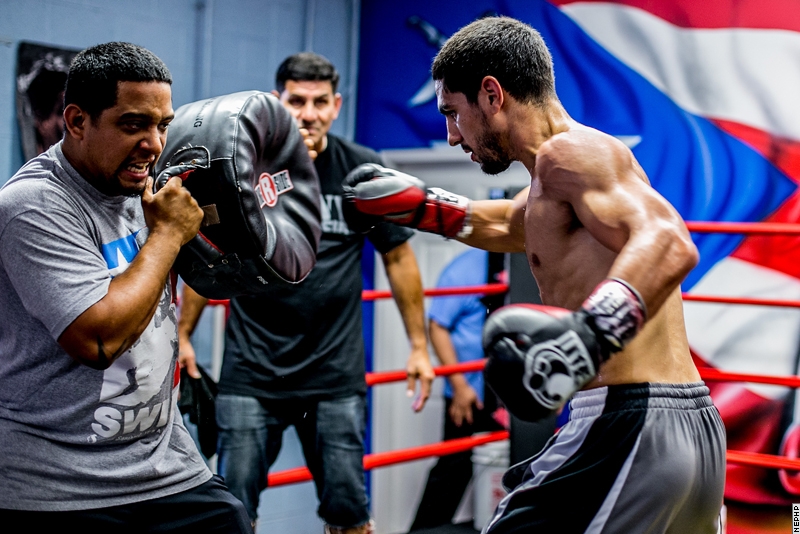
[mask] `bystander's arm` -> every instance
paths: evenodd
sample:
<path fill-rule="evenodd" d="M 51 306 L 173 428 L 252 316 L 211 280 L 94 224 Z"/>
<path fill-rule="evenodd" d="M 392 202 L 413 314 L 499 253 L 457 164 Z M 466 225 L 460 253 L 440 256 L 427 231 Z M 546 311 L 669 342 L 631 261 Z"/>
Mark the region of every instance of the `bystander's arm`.
<path fill-rule="evenodd" d="M 200 295 L 188 286 L 184 284 L 181 298 L 178 325 L 179 355 L 179 362 L 181 367 L 185 367 L 189 376 L 196 378 L 200 378 L 200 373 L 197 368 L 195 351 L 191 342 L 191 336 L 195 329 L 203 310 L 208 303 L 208 299 Z"/>
<path fill-rule="evenodd" d="M 421 411 L 430 395 L 431 384 L 435 377 L 428 353 L 424 322 L 423 290 L 418 266 L 411 246 L 406 242 L 385 253 L 382 257 L 393 296 L 401 314 L 411 346 L 411 352 L 407 361 L 408 388 L 409 394 L 413 395 L 417 379 L 420 384 L 420 392 L 413 405 L 415 411 Z"/>
<path fill-rule="evenodd" d="M 482 404 L 476 393 L 467 380 L 463 373 L 456 373 L 448 376 L 449 381 L 453 391 L 453 396 L 449 414 L 455 425 L 459 427 L 466 421 L 468 425 L 473 423 L 473 405 L 482 410 Z M 458 363 L 458 358 L 449 331 L 443 326 L 432 319 L 429 322 L 429 335 L 436 356 L 443 365 L 454 365 Z"/>

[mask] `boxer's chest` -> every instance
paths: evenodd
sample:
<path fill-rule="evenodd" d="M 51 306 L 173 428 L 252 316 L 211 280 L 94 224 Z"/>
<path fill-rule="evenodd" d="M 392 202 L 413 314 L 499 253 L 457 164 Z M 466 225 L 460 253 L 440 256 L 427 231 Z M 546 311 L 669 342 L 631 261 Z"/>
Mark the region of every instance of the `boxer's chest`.
<path fill-rule="evenodd" d="M 540 195 L 533 186 L 532 193 L 528 199 L 525 216 L 525 235 L 526 255 L 533 274 L 536 279 L 544 303 L 574 309 L 584 300 L 593 286 L 607 273 L 614 256 L 593 237 L 580 222 L 570 204 Z"/>

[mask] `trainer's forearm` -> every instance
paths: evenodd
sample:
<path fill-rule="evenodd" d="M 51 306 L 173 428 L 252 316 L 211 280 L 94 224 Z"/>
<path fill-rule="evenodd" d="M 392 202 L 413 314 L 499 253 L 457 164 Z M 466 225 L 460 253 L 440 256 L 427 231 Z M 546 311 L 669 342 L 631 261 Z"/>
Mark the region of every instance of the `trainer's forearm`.
<path fill-rule="evenodd" d="M 180 248 L 180 237 L 163 232 L 150 234 L 147 241 L 126 270 L 111 281 L 106 296 L 86 310 L 65 329 L 58 341 L 67 353 L 80 362 L 95 368 L 104 369 L 136 342 L 150 322 L 159 305 L 170 269 Z"/>

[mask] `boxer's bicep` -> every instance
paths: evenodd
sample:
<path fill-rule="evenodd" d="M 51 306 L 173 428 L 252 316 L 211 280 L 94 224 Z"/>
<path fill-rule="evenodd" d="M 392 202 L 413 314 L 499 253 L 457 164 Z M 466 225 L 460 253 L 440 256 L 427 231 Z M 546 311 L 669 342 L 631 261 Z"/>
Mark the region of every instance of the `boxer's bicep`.
<path fill-rule="evenodd" d="M 654 315 L 697 262 L 697 251 L 679 214 L 662 196 L 645 182 L 632 165 L 626 169 L 617 170 L 613 175 L 589 176 L 582 191 L 575 194 L 571 203 L 580 222 L 597 241 L 618 255 L 606 276 L 625 280 L 639 291 L 650 313 Z"/>
<path fill-rule="evenodd" d="M 607 248 L 619 254 L 632 235 L 646 227 L 647 216 L 645 207 L 637 195 L 610 180 L 606 183 L 589 186 L 571 196 L 570 203 L 581 225 L 585 227 L 593 237 Z"/>
<path fill-rule="evenodd" d="M 548 198 L 569 204 L 581 226 L 585 227 L 594 238 L 610 250 L 619 253 L 634 233 L 648 230 L 648 220 L 654 217 L 653 209 L 658 207 L 658 195 L 643 179 L 631 163 L 635 161 L 627 148 L 617 143 L 603 143 L 600 147 L 572 140 L 559 139 L 558 142 L 552 142 L 539 152 L 537 167 L 544 191 Z"/>

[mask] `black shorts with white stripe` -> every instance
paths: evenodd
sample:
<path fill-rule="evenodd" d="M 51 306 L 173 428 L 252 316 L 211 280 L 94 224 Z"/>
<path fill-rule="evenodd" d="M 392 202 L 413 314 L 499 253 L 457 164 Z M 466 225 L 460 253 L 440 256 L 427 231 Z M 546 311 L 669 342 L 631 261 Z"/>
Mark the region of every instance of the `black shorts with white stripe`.
<path fill-rule="evenodd" d="M 607 534 L 622 533 L 716 534 L 719 530 L 725 477 L 726 438 L 723 423 L 705 385 L 701 382 L 688 384 L 634 384 L 611 386 L 578 392 L 570 403 L 570 419 L 537 455 L 509 469 L 502 481 L 509 493 L 500 503 L 493 517 L 484 529 L 484 533 L 497 534 L 532 532 L 568 534 L 575 533 Z"/>

